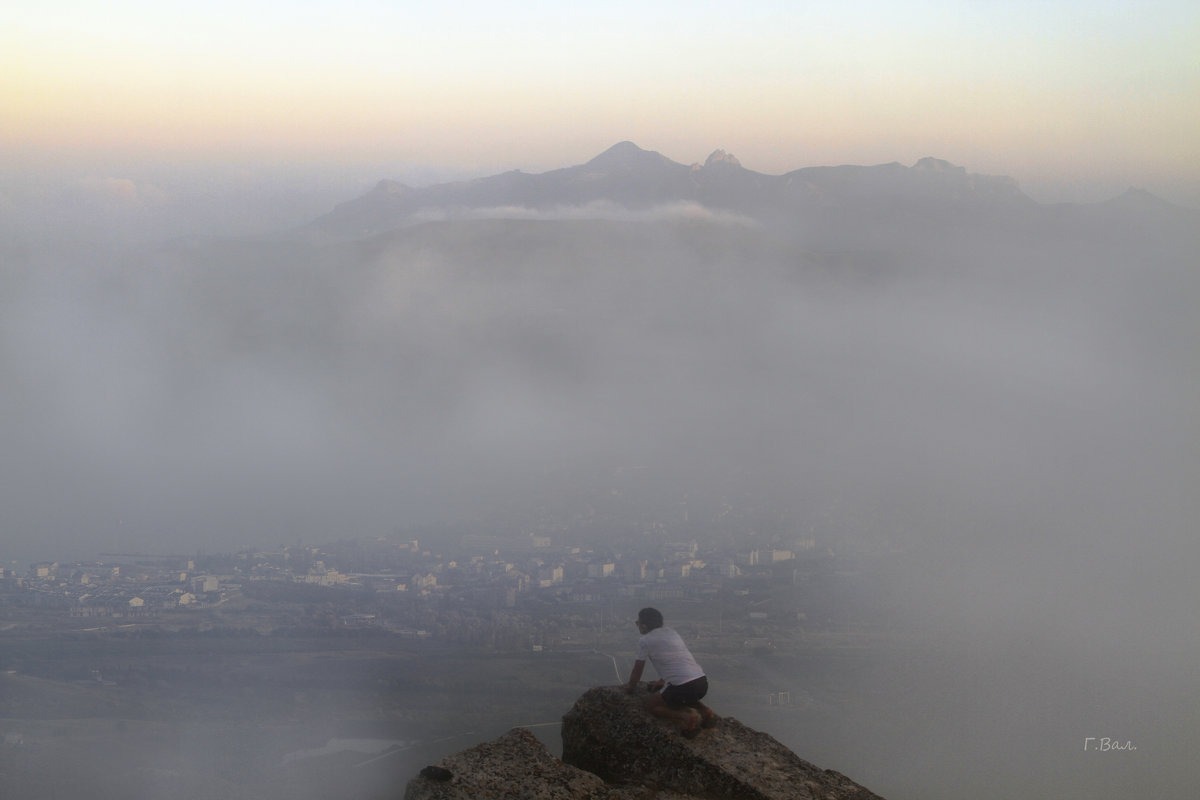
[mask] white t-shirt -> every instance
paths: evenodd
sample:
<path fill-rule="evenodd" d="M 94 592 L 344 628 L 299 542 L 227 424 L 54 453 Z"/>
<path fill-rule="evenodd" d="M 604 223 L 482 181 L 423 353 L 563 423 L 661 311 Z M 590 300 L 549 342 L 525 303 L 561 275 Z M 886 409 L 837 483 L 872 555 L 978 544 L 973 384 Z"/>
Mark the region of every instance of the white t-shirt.
<path fill-rule="evenodd" d="M 659 675 L 668 685 L 679 686 L 705 675 L 680 637 L 673 629 L 661 627 L 652 630 L 639 638 L 636 660 L 643 661 L 649 660 Z"/>

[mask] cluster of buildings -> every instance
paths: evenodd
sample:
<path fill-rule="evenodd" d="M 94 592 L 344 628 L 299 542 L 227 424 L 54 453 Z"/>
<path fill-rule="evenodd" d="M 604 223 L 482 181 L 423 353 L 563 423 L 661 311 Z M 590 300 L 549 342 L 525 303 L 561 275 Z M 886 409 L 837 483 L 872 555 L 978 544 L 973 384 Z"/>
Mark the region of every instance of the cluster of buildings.
<path fill-rule="evenodd" d="M 616 551 L 555 544 L 547 535 L 528 535 L 514 539 L 463 535 L 450 556 L 422 548 L 419 540 L 387 538 L 336 542 L 320 547 L 286 546 L 272 552 L 249 552 L 206 558 L 107 555 L 94 562 L 36 564 L 22 576 L 6 570 L 0 577 L 0 593 L 27 606 L 61 609 L 76 617 L 131 617 L 152 615 L 167 610 L 213 608 L 249 583 L 264 582 L 358 589 L 356 597 L 452 598 L 456 603 L 486 608 L 511 608 L 527 603 L 590 603 L 633 597 L 648 604 L 675 599 L 702 599 L 724 589 L 749 596 L 757 585 L 800 584 L 820 565 L 830 563 L 829 552 L 810 539 L 743 551 L 701 546 L 696 540 L 672 541 L 649 539 Z M 350 613 L 345 617 L 359 622 L 367 617 Z"/>
<path fill-rule="evenodd" d="M 112 555 L 96 561 L 64 564 L 56 562 L 35 563 L 24 575 L 8 569 L 0 571 L 0 591 L 8 598 L 17 598 L 21 605 L 63 610 L 73 617 L 148 617 L 159 611 L 187 607 L 199 608 L 219 603 L 221 598 L 221 581 L 215 575 L 197 574 L 194 560 L 184 558 L 123 555 Z"/>
<path fill-rule="evenodd" d="M 638 547 L 602 551 L 578 546 L 555 545 L 548 536 L 528 535 L 515 540 L 478 536 L 463 537 L 454 556 L 435 554 L 414 540 L 400 543 L 385 539 L 372 540 L 377 562 L 373 563 L 360 542 L 354 545 L 362 566 L 375 567 L 371 572 L 338 571 L 328 565 L 349 560 L 339 556 L 337 545 L 286 554 L 291 566 L 290 580 L 327 585 L 359 585 L 381 593 L 401 592 L 419 596 L 456 595 L 460 597 L 475 597 L 490 606 L 513 607 L 524 597 L 573 602 L 594 602 L 621 596 L 660 600 L 710 592 L 734 579 L 798 581 L 815 558 L 828 553 L 811 539 L 794 541 L 790 547 L 727 552 L 702 548 L 696 540 L 645 542 Z M 397 553 L 405 555 L 397 564 Z"/>

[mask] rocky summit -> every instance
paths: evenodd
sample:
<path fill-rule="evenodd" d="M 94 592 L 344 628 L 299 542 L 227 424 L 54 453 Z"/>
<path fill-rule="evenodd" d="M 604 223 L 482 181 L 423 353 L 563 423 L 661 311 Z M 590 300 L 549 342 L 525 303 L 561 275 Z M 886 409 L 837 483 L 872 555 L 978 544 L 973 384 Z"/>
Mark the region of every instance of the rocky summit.
<path fill-rule="evenodd" d="M 406 787 L 405 800 L 472 800 L 480 798 L 651 800 L 882 800 L 877 795 L 835 771 L 822 769 L 802 759 L 767 734 L 751 729 L 729 716 L 691 740 L 682 736 L 676 726 L 647 714 L 642 708 L 641 697 L 628 695 L 620 687 L 596 687 L 583 694 L 562 719 L 563 759 L 557 759 L 527 730 L 515 729 L 495 740 L 448 757 L 422 771 Z"/>

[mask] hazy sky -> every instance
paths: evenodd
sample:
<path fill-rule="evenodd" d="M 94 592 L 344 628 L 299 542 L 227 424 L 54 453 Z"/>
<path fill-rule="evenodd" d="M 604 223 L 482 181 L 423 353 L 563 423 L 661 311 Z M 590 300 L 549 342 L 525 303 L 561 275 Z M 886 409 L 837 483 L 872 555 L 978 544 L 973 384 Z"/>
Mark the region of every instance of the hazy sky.
<path fill-rule="evenodd" d="M 533 173 L 581 163 L 624 139 L 688 164 L 724 147 L 748 168 L 773 175 L 806 166 L 946 159 L 974 173 L 1008 174 L 1037 200 L 1106 200 L 1133 186 L 1200 208 L 1200 1 L 964 0 L 957 2 L 526 2 L 0 0 L 0 563 L 90 557 L 103 552 L 207 552 L 382 535 L 441 520 L 507 533 L 533 523 L 608 525 L 724 519 L 726 507 L 747 510 L 735 533 L 766 519 L 783 534 L 900 549 L 891 585 L 869 588 L 970 654 L 895 693 L 849 674 L 846 693 L 864 720 L 884 694 L 900 727 L 843 723 L 848 751 L 874 759 L 876 773 L 961 778 L 977 797 L 1048 796 L 1013 783 L 1053 785 L 1056 797 L 1185 796 L 1196 781 L 1198 596 L 1200 472 L 1196 224 L 1137 195 L 1102 208 L 959 215 L 938 203 L 834 205 L 780 235 L 724 219 L 571 220 L 464 220 L 416 226 L 365 241 L 309 247 L 306 238 L 212 239 L 302 225 L 390 176 L 415 184 L 517 168 Z M 1078 761 L 1085 736 L 1137 739 L 1136 760 Z M 914 676 L 923 662 L 907 660 L 893 674 Z"/>
<path fill-rule="evenodd" d="M 818 164 L 905 162 L 931 154 L 985 173 L 1007 173 L 1046 199 L 1094 199 L 1136 184 L 1178 201 L 1200 205 L 1200 4 L 1190 0 L 1053 2 L 1018 0 L 728 4 L 669 2 L 463 2 L 443 4 L 359 1 L 163 3 L 146 0 L 48 0 L 42 3 L 7 3 L 0 12 L 0 169 L 69 165 L 100 178 L 122 178 L 131 164 L 237 162 L 432 165 L 471 173 L 518 167 L 534 172 L 583 161 L 624 138 L 683 162 L 701 160 L 716 146 L 732 151 L 750 168 L 770 174 Z"/>

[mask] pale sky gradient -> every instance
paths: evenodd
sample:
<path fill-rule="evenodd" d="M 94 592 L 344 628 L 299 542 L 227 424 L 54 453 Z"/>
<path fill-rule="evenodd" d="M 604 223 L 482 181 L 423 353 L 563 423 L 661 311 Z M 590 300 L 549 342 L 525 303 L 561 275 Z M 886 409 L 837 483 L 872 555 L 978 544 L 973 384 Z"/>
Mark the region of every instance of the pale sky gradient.
<path fill-rule="evenodd" d="M 123 178 L 115 163 L 284 163 L 433 165 L 470 173 L 515 168 L 538 171 L 582 162 L 624 138 L 683 162 L 698 161 L 719 146 L 736 154 L 747 168 L 774 174 L 805 166 L 944 158 L 977 172 L 1013 175 L 1025 188 L 1070 196 L 1132 185 L 1200 206 L 1200 5 L 1193 0 L 1139 2 L 990 0 L 909 2 L 587 3 L 206 2 L 48 0 L 7 3 L 0 11 L 0 168 L 74 165 L 96 178 Z"/>

